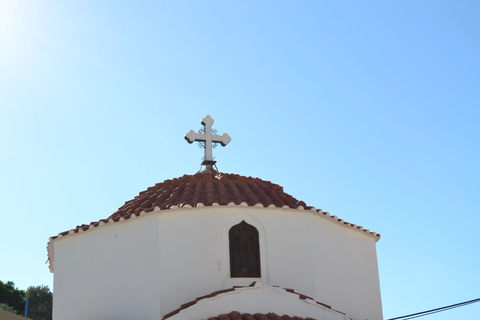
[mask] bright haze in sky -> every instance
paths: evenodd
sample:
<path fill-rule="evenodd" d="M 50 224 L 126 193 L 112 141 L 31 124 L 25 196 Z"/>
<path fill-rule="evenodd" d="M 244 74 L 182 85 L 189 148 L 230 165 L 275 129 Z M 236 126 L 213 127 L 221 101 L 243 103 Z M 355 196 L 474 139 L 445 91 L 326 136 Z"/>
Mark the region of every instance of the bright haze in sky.
<path fill-rule="evenodd" d="M 198 171 L 204 151 L 184 140 L 186 132 L 201 129 L 201 118 L 210 115 L 219 134 L 227 133 L 233 141 L 212 151 L 220 171 L 262 178 L 280 185 L 295 198 L 382 235 L 377 247 L 383 307 L 385 319 L 465 301 L 480 298 L 479 256 L 480 134 L 480 2 L 472 1 L 48 1 L 0 0 L 0 217 L 0 281 L 13 281 L 20 289 L 43 284 L 53 288 L 53 275 L 48 272 L 46 245 L 50 236 L 108 217 L 124 203 L 156 183 Z M 433 320 L 471 318 L 480 312 L 480 303 L 426 317 Z"/>

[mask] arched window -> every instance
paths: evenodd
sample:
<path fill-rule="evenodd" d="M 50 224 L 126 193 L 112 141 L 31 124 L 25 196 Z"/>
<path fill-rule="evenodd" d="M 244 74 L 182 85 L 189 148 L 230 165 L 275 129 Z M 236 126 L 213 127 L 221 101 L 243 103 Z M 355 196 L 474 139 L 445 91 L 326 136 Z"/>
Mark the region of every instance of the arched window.
<path fill-rule="evenodd" d="M 230 252 L 230 263 L 231 277 L 261 277 L 260 266 L 259 237 L 257 229 L 243 221 L 242 222 L 232 227 L 229 232 Z"/>

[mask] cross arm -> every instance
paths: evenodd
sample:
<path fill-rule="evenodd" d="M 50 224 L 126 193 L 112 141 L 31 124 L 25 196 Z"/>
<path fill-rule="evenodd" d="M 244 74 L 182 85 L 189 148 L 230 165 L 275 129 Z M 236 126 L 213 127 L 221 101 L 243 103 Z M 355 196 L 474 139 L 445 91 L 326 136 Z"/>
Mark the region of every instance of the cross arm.
<path fill-rule="evenodd" d="M 224 147 L 231 141 L 231 139 L 228 134 L 224 133 L 225 134 L 221 135 L 222 136 L 216 135 L 212 136 L 212 142 L 219 143 Z"/>
<path fill-rule="evenodd" d="M 184 137 L 190 144 L 194 142 L 195 141 L 206 141 L 205 136 L 204 134 L 200 134 L 196 133 L 192 130 L 190 130 Z"/>

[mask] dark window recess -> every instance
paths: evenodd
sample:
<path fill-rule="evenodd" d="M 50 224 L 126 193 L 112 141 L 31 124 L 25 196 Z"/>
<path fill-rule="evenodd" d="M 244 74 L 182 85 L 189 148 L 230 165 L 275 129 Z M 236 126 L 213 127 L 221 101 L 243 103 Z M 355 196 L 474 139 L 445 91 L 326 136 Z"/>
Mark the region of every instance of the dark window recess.
<path fill-rule="evenodd" d="M 261 277 L 260 266 L 259 237 L 257 229 L 243 221 L 241 223 L 232 227 L 229 232 L 230 250 L 230 257 L 231 277 L 254 277 L 256 278 Z"/>

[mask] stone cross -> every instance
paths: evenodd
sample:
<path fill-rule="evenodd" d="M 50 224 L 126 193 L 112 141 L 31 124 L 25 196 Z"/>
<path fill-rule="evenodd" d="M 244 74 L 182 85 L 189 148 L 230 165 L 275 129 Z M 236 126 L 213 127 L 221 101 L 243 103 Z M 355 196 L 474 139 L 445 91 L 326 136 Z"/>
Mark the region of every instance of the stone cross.
<path fill-rule="evenodd" d="M 210 171 L 213 170 L 212 166 L 217 162 L 213 160 L 212 149 L 212 143 L 219 143 L 223 146 L 226 146 L 232 139 L 225 133 L 222 135 L 212 135 L 212 131 L 211 127 L 214 121 L 208 114 L 201 122 L 204 127 L 204 133 L 195 133 L 192 129 L 185 135 L 185 139 L 191 144 L 195 141 L 204 142 L 205 158 L 201 165 L 206 165 L 206 171 Z"/>

